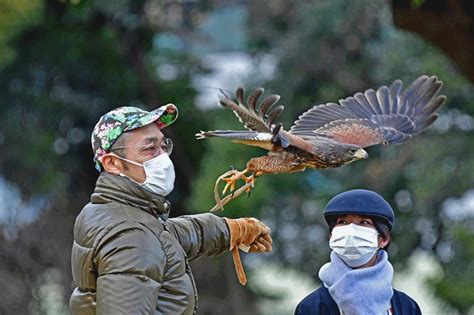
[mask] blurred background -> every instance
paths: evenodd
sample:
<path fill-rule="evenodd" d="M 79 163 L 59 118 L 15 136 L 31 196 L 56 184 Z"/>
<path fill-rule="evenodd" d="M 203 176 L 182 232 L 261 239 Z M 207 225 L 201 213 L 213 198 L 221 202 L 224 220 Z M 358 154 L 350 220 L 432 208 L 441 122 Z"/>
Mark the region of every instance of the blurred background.
<path fill-rule="evenodd" d="M 396 271 L 394 287 L 411 295 L 420 305 L 424 314 L 474 314 L 474 43 L 474 7 L 469 0 L 238 1 L 94 0 L 0 0 L 0 287 L 0 314 L 68 314 L 68 298 L 73 288 L 70 267 L 70 254 L 74 218 L 88 201 L 98 175 L 93 166 L 90 134 L 100 115 L 123 104 L 152 109 L 172 101 L 179 106 L 180 118 L 164 132 L 176 142 L 172 156 L 177 172 L 176 190 L 169 196 L 173 204 L 172 216 L 207 212 L 213 205 L 213 188 L 216 177 L 233 166 L 242 170 L 248 158 L 265 153 L 259 149 L 235 145 L 216 139 L 197 141 L 193 135 L 200 130 L 242 128 L 231 112 L 218 107 L 218 88 L 232 93 L 240 84 L 248 89 L 264 86 L 267 94 L 278 93 L 286 109 L 281 119 L 286 129 L 309 106 L 332 101 L 400 79 L 407 83 L 422 74 L 436 75 L 445 82 L 442 91 L 448 98 L 434 127 L 401 146 L 368 148 L 370 158 L 339 169 L 260 177 L 250 197 L 235 199 L 220 216 L 257 216 L 272 228 L 275 248 L 270 255 L 243 254 L 249 282 L 244 288 L 238 284 L 229 253 L 219 258 L 202 258 L 192 263 L 199 293 L 199 314 L 291 314 L 299 300 L 318 287 L 317 270 L 329 259 L 328 236 L 321 209 L 333 195 L 351 188 L 373 189 L 385 197 L 397 212 L 389 254 Z"/>

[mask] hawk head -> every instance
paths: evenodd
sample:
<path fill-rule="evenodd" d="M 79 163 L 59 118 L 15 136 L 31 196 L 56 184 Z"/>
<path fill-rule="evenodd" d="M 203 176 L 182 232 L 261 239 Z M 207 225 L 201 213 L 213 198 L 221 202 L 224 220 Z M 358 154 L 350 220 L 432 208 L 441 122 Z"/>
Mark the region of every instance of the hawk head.
<path fill-rule="evenodd" d="M 339 143 L 330 141 L 329 142 L 323 141 L 325 142 L 322 146 L 318 145 L 315 151 L 323 153 L 317 156 L 326 164 L 330 167 L 337 167 L 341 166 L 363 159 L 368 158 L 368 154 L 365 150 L 360 147 L 356 145 Z"/>
<path fill-rule="evenodd" d="M 345 163 L 343 164 L 347 164 L 361 159 L 365 159 L 368 158 L 368 153 L 363 149 L 359 147 L 351 145 L 344 145 L 345 148 L 341 148 L 341 154 Z M 351 148 L 346 148 L 349 146 Z"/>

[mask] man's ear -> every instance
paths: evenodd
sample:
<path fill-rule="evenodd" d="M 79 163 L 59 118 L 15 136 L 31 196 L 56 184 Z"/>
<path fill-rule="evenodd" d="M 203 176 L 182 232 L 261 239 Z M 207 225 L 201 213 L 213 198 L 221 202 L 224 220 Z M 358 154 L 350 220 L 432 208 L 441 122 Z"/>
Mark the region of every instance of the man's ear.
<path fill-rule="evenodd" d="M 117 175 L 119 175 L 123 170 L 123 164 L 121 160 L 112 155 L 104 155 L 101 159 L 101 163 L 103 167 L 105 172 L 111 173 Z"/>

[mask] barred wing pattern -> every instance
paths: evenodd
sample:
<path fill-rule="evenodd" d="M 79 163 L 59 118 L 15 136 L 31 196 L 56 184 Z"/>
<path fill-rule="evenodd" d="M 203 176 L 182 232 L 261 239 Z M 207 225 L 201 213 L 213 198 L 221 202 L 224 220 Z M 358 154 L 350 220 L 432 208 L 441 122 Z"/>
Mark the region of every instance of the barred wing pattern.
<path fill-rule="evenodd" d="M 429 77 L 424 75 L 419 77 L 402 92 L 402 82 L 396 79 L 389 87 L 383 86 L 376 91 L 372 89 L 367 90 L 363 93 L 358 93 L 339 102 L 341 104 L 331 103 L 316 106 L 301 115 L 291 128 L 289 133 L 309 139 L 319 136 L 329 137 L 341 143 L 352 144 L 362 147 L 366 147 L 381 143 L 386 144 L 400 144 L 429 127 L 438 117 L 437 111 L 447 98 L 443 95 L 437 95 L 442 86 L 442 82 L 435 76 Z"/>
<path fill-rule="evenodd" d="M 230 108 L 244 125 L 248 129 L 254 131 L 272 133 L 272 124 L 284 110 L 284 106 L 280 105 L 278 106 L 274 106 L 281 97 L 278 95 L 272 95 L 265 97 L 259 104 L 258 101 L 264 91 L 264 88 L 259 88 L 253 91 L 248 97 L 246 105 L 244 98 L 244 91 L 242 87 L 239 87 L 236 91 L 236 98 L 239 104 L 237 104 L 222 91 L 221 92 L 224 96 L 224 98 L 220 98 L 220 103 L 223 107 Z"/>

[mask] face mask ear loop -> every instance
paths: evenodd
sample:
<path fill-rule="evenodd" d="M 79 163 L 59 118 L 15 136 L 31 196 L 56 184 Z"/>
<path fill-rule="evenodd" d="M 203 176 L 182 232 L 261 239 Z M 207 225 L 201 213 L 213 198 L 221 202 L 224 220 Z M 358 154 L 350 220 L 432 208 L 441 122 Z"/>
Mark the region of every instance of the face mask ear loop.
<path fill-rule="evenodd" d="M 144 166 L 143 165 L 131 160 L 121 157 L 113 153 L 110 153 L 110 155 L 112 155 L 122 160 L 137 166 L 144 168 Z"/>
<path fill-rule="evenodd" d="M 135 165 L 138 166 L 142 167 L 144 166 L 134 161 L 129 160 L 119 156 L 113 153 L 108 153 L 108 154 L 116 157 L 120 159 Z M 127 178 L 133 182 L 140 185 L 141 183 L 138 182 L 134 180 L 126 175 L 122 173 L 119 173 L 120 176 L 123 177 Z M 101 159 L 106 156 L 104 154 Z"/>

